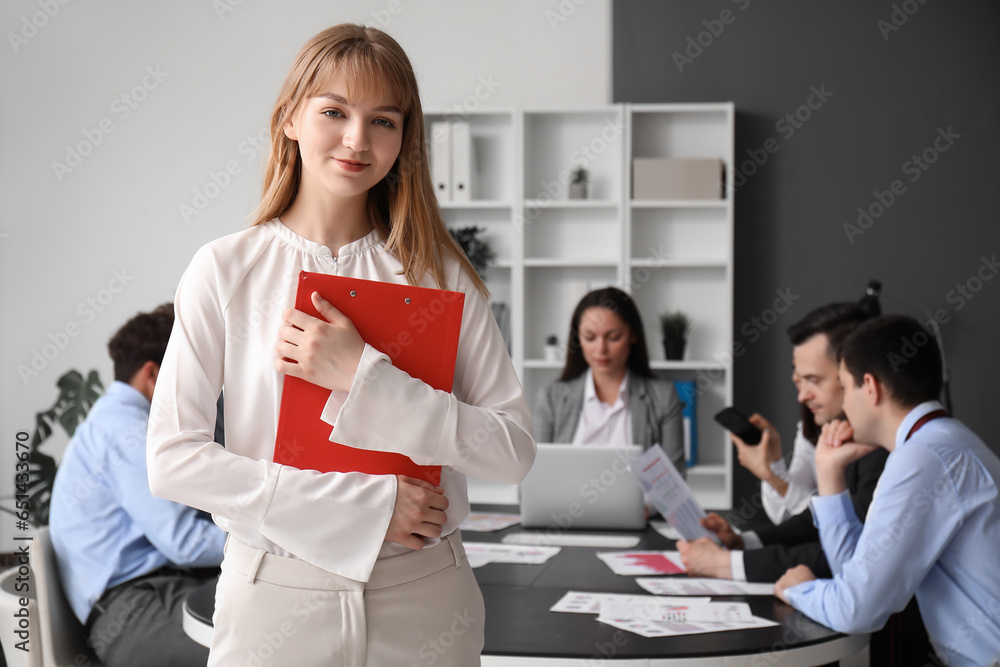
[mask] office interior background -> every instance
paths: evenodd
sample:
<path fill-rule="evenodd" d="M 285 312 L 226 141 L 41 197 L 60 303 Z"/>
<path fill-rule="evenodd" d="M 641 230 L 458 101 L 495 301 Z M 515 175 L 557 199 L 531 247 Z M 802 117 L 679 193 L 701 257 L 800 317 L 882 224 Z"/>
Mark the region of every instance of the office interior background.
<path fill-rule="evenodd" d="M 11 0 L 0 11 L 6 42 L 0 64 L 5 103 L 0 107 L 0 276 L 4 317 L 0 469 L 0 495 L 10 496 L 17 433 L 34 429 L 35 413 L 53 403 L 57 378 L 70 368 L 98 371 L 106 387 L 114 379 L 105 342 L 128 317 L 172 298 L 177 281 L 198 246 L 242 228 L 258 200 L 268 118 L 279 87 L 301 43 L 326 26 L 350 20 L 384 28 L 402 44 L 417 69 L 425 108 L 576 108 L 621 102 L 734 102 L 736 111 L 734 340 L 746 350 L 734 360 L 734 403 L 745 412 L 761 411 L 779 425 L 789 449 L 797 414 L 785 328 L 818 304 L 861 298 L 870 279 L 883 283 L 883 309 L 927 319 L 917 305 L 940 316 L 955 414 L 1000 451 L 991 429 L 1000 359 L 996 337 L 1000 324 L 995 174 L 1000 94 L 990 63 L 1000 61 L 1000 5 L 982 0 L 901 0 L 779 3 L 760 0 L 511 0 L 499 4 L 449 0 L 367 0 L 363 2 L 200 0 L 160 3 Z M 780 291 L 796 296 L 793 305 L 770 325 L 758 324 Z M 756 491 L 752 478 L 737 469 L 732 499 L 736 509 Z M 0 550 L 10 550 L 13 518 L 0 524 Z M 56 434 L 44 449 L 58 460 L 67 441 Z"/>

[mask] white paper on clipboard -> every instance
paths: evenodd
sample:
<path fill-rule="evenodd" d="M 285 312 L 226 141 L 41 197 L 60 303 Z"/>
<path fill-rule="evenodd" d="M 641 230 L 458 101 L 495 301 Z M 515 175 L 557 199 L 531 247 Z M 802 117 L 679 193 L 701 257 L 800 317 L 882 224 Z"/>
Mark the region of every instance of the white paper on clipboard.
<path fill-rule="evenodd" d="M 716 535 L 703 527 L 700 522 L 707 515 L 692 495 L 689 487 L 658 444 L 648 450 L 631 465 L 632 472 L 639 482 L 650 501 L 674 529 L 688 542 L 705 536 L 717 543 L 721 542 Z"/>

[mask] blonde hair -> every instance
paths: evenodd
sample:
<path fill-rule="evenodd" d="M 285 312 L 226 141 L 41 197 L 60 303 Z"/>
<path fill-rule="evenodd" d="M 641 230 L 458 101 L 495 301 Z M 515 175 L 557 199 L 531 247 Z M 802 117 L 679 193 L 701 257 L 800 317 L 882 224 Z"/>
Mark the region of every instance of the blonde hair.
<path fill-rule="evenodd" d="M 399 156 L 387 176 L 368 191 L 368 214 L 370 223 L 386 240 L 386 248 L 400 260 L 408 283 L 415 285 L 429 270 L 440 288 L 446 288 L 441 251 L 449 252 L 469 274 L 478 289 L 488 298 L 488 288 L 443 224 L 429 172 L 425 127 L 416 79 L 409 59 L 396 41 L 382 30 L 353 24 L 340 24 L 317 34 L 303 46 L 287 76 L 272 112 L 270 126 L 271 144 L 264 177 L 262 199 L 254 214 L 253 225 L 262 224 L 286 212 L 294 200 L 300 185 L 301 165 L 297 142 L 285 136 L 284 126 L 304 101 L 317 93 L 342 67 L 347 75 L 348 95 L 353 98 L 355 94 L 377 100 L 390 96 L 404 113 L 403 132 Z"/>

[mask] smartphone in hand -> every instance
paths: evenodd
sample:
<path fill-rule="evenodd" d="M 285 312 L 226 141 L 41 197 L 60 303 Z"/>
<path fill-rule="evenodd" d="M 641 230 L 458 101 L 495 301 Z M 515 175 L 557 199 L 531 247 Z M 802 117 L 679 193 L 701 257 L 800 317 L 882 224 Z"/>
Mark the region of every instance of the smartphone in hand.
<path fill-rule="evenodd" d="M 760 443 L 762 435 L 762 431 L 751 423 L 743 414 L 733 407 L 727 407 L 715 415 L 715 420 L 725 428 L 736 435 L 748 445 L 756 445 Z"/>

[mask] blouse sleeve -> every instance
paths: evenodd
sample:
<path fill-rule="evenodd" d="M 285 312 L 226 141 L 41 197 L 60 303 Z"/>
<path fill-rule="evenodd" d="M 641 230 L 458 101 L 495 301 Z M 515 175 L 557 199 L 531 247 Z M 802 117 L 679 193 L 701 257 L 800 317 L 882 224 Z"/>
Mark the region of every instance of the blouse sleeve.
<path fill-rule="evenodd" d="M 789 484 L 784 496 L 780 495 L 771 485 L 765 482 L 761 483 L 762 498 L 765 511 L 773 523 L 777 525 L 802 512 L 809 506 L 810 500 L 817 490 L 814 455 L 816 448 L 803 436 L 800 423 L 796 433 L 791 466 L 786 469 L 783 458 L 771 466 L 774 472 Z"/>
<path fill-rule="evenodd" d="M 382 544 L 395 503 L 396 481 L 393 476 L 374 476 L 357 473 L 325 473 L 282 466 L 267 459 L 255 460 L 226 449 L 213 440 L 217 400 L 222 386 L 225 351 L 225 324 L 220 296 L 221 269 L 208 248 L 201 249 L 182 278 L 175 297 L 175 322 L 155 387 L 148 430 L 147 447 L 150 489 L 155 494 L 211 513 L 231 525 L 249 527 L 297 557 L 332 572 L 356 580 L 367 581 Z M 260 433 L 271 445 L 275 434 Z"/>
<path fill-rule="evenodd" d="M 500 333 L 486 300 L 469 282 L 465 300 L 453 392 L 440 391 L 394 367 L 387 356 L 367 345 L 350 391 L 338 414 L 323 417 L 334 424 L 335 439 L 341 443 L 373 450 L 402 453 L 420 465 L 444 465 L 482 480 L 519 483 L 534 461 L 535 444 L 530 413 Z"/>

